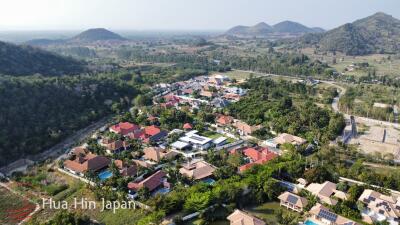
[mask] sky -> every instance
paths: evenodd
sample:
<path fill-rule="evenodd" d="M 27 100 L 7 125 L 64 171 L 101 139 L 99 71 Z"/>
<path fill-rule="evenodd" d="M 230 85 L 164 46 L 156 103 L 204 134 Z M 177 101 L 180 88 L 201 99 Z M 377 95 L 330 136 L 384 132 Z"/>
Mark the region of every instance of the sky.
<path fill-rule="evenodd" d="M 330 29 L 348 22 L 371 15 L 379 11 L 392 15 L 400 19 L 400 0 L 0 0 L 0 30 L 82 30 L 97 27 L 102 27 L 113 30 L 225 30 L 237 25 L 253 25 L 259 22 L 265 22 L 271 25 L 286 20 L 296 21 L 310 27 L 319 27 Z"/>

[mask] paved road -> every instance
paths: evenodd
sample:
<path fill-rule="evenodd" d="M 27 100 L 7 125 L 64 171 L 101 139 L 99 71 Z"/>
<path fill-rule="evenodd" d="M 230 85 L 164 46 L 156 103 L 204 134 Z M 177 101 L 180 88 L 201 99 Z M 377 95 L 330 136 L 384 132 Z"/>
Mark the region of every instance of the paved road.
<path fill-rule="evenodd" d="M 59 159 L 65 157 L 65 153 L 66 149 L 70 148 L 75 144 L 80 141 L 84 140 L 86 138 L 94 132 L 102 127 L 107 124 L 110 118 L 111 117 L 106 117 L 102 119 L 76 132 L 61 142 L 52 147 L 45 151 L 37 155 L 30 157 L 29 158 L 35 161 L 39 161 L 44 160 L 51 158 L 57 158 Z"/>

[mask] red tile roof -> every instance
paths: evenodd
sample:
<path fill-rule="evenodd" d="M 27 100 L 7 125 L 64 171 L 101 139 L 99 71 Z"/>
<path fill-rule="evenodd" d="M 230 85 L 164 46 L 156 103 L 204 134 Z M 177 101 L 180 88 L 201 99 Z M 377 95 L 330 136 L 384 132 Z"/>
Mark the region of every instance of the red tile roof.
<path fill-rule="evenodd" d="M 248 148 L 243 151 L 243 152 L 247 157 L 251 158 L 252 162 L 239 167 L 239 170 L 242 171 L 246 170 L 252 167 L 253 165 L 258 164 L 263 164 L 277 157 L 278 155 L 275 153 L 269 150 L 267 149 L 269 148 L 262 148 L 258 149 L 254 148 Z"/>
<path fill-rule="evenodd" d="M 140 129 L 140 127 L 138 125 L 127 122 L 121 122 L 121 123 L 114 125 L 110 127 L 110 130 L 114 132 L 122 135 L 126 135 L 136 130 Z"/>
<path fill-rule="evenodd" d="M 142 181 L 137 183 L 133 182 L 128 183 L 128 187 L 129 189 L 137 191 L 138 190 L 145 187 L 148 188 L 149 191 L 152 191 L 162 184 L 162 177 L 163 179 L 166 175 L 166 173 L 160 170 L 155 173 Z"/>
<path fill-rule="evenodd" d="M 153 125 L 151 126 L 149 126 L 145 127 L 145 134 L 151 136 L 157 135 L 161 131 L 157 126 Z"/>
<path fill-rule="evenodd" d="M 102 156 L 98 156 L 94 154 L 89 153 L 89 154 L 83 157 L 76 157 L 75 160 L 66 160 L 64 163 L 64 167 L 65 167 L 76 172 L 84 173 L 90 170 L 93 171 L 97 171 L 103 168 L 108 166 L 111 161 L 111 160 L 106 157 Z"/>
<path fill-rule="evenodd" d="M 233 117 L 222 115 L 217 119 L 217 123 L 218 123 L 222 125 L 227 125 L 232 123 L 233 121 Z"/>
<path fill-rule="evenodd" d="M 183 125 L 183 129 L 192 129 L 193 128 L 191 124 L 190 123 L 186 123 Z"/>

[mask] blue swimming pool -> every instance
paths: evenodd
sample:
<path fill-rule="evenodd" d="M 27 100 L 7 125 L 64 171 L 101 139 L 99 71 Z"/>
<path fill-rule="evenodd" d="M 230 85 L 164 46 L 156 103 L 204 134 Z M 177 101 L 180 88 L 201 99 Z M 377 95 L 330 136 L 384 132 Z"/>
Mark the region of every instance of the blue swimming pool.
<path fill-rule="evenodd" d="M 168 188 L 164 188 L 166 187 L 158 189 L 156 192 L 155 191 L 153 195 L 159 194 L 163 195 L 169 193 L 170 191 L 170 189 Z"/>
<path fill-rule="evenodd" d="M 307 220 L 303 223 L 306 225 L 319 225 L 310 220 Z"/>
<path fill-rule="evenodd" d="M 98 178 L 99 177 L 101 181 L 103 181 L 111 177 L 112 177 L 112 172 L 107 170 L 104 171 L 98 174 Z"/>
<path fill-rule="evenodd" d="M 203 179 L 202 181 L 207 184 L 210 185 L 214 185 L 214 184 L 216 181 L 214 179 L 210 178 L 205 178 L 207 179 Z"/>

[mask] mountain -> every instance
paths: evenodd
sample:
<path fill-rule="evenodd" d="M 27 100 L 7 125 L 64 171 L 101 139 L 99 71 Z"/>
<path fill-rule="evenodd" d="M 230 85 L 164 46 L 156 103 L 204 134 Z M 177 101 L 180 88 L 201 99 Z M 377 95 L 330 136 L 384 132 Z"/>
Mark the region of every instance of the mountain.
<path fill-rule="evenodd" d="M 81 62 L 46 51 L 26 45 L 16 45 L 3 42 L 0 42 L 0 74 L 17 76 L 26 75 L 30 75 L 38 73 L 47 76 L 59 75 L 76 74 L 81 73 L 85 70 L 84 66 Z"/>
<path fill-rule="evenodd" d="M 379 12 L 371 16 L 356 21 L 352 23 L 348 23 L 326 32 L 323 34 L 312 34 L 301 37 L 299 40 L 295 40 L 295 42 L 305 44 L 314 45 L 323 51 L 337 51 L 345 53 L 349 55 L 362 55 L 376 53 L 396 53 L 400 51 L 400 20 L 384 13 Z"/>
<path fill-rule="evenodd" d="M 94 29 L 90 29 L 85 31 L 70 39 L 69 42 L 87 42 L 106 41 L 122 41 L 126 40 L 126 39 L 119 35 L 106 29 L 102 28 L 96 28 Z"/>
<path fill-rule="evenodd" d="M 290 21 L 284 21 L 274 25 L 273 28 L 275 32 L 284 33 L 309 33 L 314 32 L 314 30 L 299 23 Z"/>
<path fill-rule="evenodd" d="M 284 21 L 271 26 L 263 22 L 257 24 L 253 26 L 237 26 L 230 29 L 224 35 L 243 37 L 269 37 L 273 38 L 291 36 L 300 36 L 306 33 L 321 32 L 321 28 L 315 28 L 317 29 L 307 27 L 299 23 L 290 21 Z M 323 28 L 322 31 L 323 33 Z"/>
<path fill-rule="evenodd" d="M 264 36 L 272 32 L 273 28 L 269 25 L 265 23 L 261 22 L 253 26 L 237 26 L 230 29 L 226 32 L 227 35 L 240 36 Z"/>

